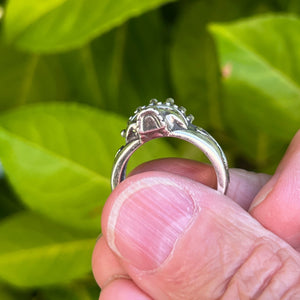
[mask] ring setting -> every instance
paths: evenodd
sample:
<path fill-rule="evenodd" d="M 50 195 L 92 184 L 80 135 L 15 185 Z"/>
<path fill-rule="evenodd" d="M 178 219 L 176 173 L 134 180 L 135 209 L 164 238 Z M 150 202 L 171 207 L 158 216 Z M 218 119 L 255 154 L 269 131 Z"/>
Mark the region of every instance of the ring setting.
<path fill-rule="evenodd" d="M 122 181 L 126 178 L 126 169 L 127 163 L 132 154 L 141 146 L 145 143 L 153 139 L 167 137 L 179 138 L 193 144 L 201 150 L 208 158 L 214 167 L 217 177 L 217 190 L 225 195 L 229 181 L 228 164 L 224 153 L 220 146 L 212 136 L 202 128 L 196 126 L 192 123 L 194 119 L 193 115 L 186 115 L 186 109 L 183 107 L 178 107 L 172 98 L 168 98 L 165 102 L 159 102 L 155 99 L 152 99 L 149 104 L 136 109 L 133 116 L 129 118 L 127 129 L 122 130 L 121 134 L 126 140 L 126 144 L 120 148 L 116 155 L 112 172 L 111 183 L 112 190 Z"/>

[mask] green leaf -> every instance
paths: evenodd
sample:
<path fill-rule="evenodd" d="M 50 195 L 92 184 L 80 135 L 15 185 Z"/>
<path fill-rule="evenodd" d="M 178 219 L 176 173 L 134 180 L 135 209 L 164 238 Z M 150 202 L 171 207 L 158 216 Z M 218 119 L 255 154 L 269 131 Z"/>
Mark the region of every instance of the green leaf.
<path fill-rule="evenodd" d="M 44 57 L 34 54 L 26 54 L 17 51 L 0 43 L 0 110 L 3 110 L 21 105 L 30 102 L 55 100 L 53 99 L 63 100 L 67 99 L 69 94 L 64 73 L 56 57 L 52 56 Z"/>
<path fill-rule="evenodd" d="M 172 77 L 175 90 L 176 96 L 181 104 L 189 108 L 203 127 L 213 124 L 216 128 L 220 126 L 219 103 L 219 81 L 217 60 L 215 51 L 210 37 L 206 31 L 205 25 L 219 5 L 216 0 L 213 6 L 206 1 L 200 1 L 188 6 L 183 12 L 179 19 L 176 32 L 174 44 L 171 49 L 171 59 Z"/>
<path fill-rule="evenodd" d="M 265 8 L 258 8 L 259 4 L 254 1 L 240 1 L 230 0 L 226 1 L 220 0 L 212 0 L 210 1 L 195 1 L 184 7 L 181 14 L 178 19 L 174 42 L 171 49 L 171 73 L 176 96 L 180 102 L 191 110 L 199 122 L 200 126 L 213 128 L 219 130 L 223 128 L 222 115 L 222 108 L 219 69 L 217 55 L 213 41 L 207 30 L 208 22 L 227 21 L 244 15 L 248 15 L 258 10 L 262 10 Z M 260 5 L 265 4 L 266 1 L 260 1 Z"/>
<path fill-rule="evenodd" d="M 292 16 L 267 15 L 225 24 L 216 24 L 209 26 L 217 43 L 223 76 L 223 82 L 225 94 L 224 105 L 224 111 L 228 125 L 235 135 L 237 141 L 248 155 L 263 157 L 257 150 L 258 139 L 262 140 L 264 151 L 282 152 L 281 148 L 290 140 L 299 127 L 300 121 L 300 40 L 300 20 Z"/>
<path fill-rule="evenodd" d="M 91 268 L 91 255 L 95 243 L 95 239 L 58 225 L 38 215 L 28 212 L 22 212 L 4 220 L 0 224 L 0 278 L 10 284 L 22 287 L 30 287 L 41 286 L 69 281 L 75 278 L 79 278 L 90 272 Z"/>
<path fill-rule="evenodd" d="M 1 300 L 13 300 L 20 299 L 16 297 L 18 296 L 14 294 L 10 291 L 1 286 L 0 287 L 0 296 Z"/>
<path fill-rule="evenodd" d="M 290 0 L 289 2 L 288 9 L 290 12 L 297 13 L 299 16 L 300 12 L 300 2 L 297 0 Z"/>
<path fill-rule="evenodd" d="M 26 96 L 28 92 L 28 87 L 31 82 L 32 76 L 31 77 L 32 70 L 35 67 L 36 61 L 35 57 L 14 51 L 0 44 L 0 80 L 1 84 L 0 97 L 0 109 L 2 109 L 16 105 L 21 103 Z"/>
<path fill-rule="evenodd" d="M 281 9 L 282 10 L 295 14 L 300 14 L 300 2 L 297 0 L 277 0 L 278 4 Z"/>
<path fill-rule="evenodd" d="M 100 225 L 100 214 L 106 199 L 110 192 L 110 174 L 115 153 L 124 142 L 120 135 L 120 130 L 126 126 L 126 120 L 116 115 L 79 105 L 53 103 L 47 104 L 31 105 L 0 115 L 0 158 L 11 183 L 22 200 L 29 207 L 54 219 L 80 228 L 99 231 Z M 146 148 L 139 157 L 135 155 L 135 161 L 138 162 L 145 159 L 149 160 L 161 155 L 168 156 L 174 153 L 163 141 L 156 143 L 150 149 Z"/>
<path fill-rule="evenodd" d="M 132 19 L 124 25 L 105 34 L 99 38 L 79 49 L 56 55 L 45 55 L 27 54 L 21 53 L 0 44 L 0 72 L 0 110 L 18 106 L 25 103 L 59 100 L 66 101 L 75 101 L 89 104 L 99 108 L 119 112 L 127 116 L 138 106 L 143 105 L 151 98 L 165 99 L 171 95 L 167 87 L 167 70 L 165 62 L 165 49 L 163 41 L 164 37 L 163 31 L 164 27 L 161 17 L 157 11 L 153 11 L 138 18 Z"/>
<path fill-rule="evenodd" d="M 168 90 L 167 73 L 167 67 L 165 61 L 164 30 L 164 24 L 159 13 L 155 11 L 146 14 L 139 18 L 134 19 L 122 26 L 102 36 L 91 43 L 90 50 L 99 89 L 102 94 L 106 109 L 113 110 L 128 116 L 137 106 L 144 105 L 149 99 L 156 98 L 162 100 L 171 96 Z"/>
<path fill-rule="evenodd" d="M 26 2 L 19 0 L 10 0 L 6 8 L 6 14 L 4 30 L 7 41 L 15 44 L 20 48 L 36 52 L 52 52 L 65 50 L 81 46 L 97 36 L 123 23 L 130 18 L 136 16 L 170 1 L 171 0 L 146 0 L 142 1 L 134 0 L 121 0 L 117 1 L 110 0 L 94 1 L 74 0 L 53 0 L 47 1 L 31 0 Z"/>
<path fill-rule="evenodd" d="M 130 20 L 125 24 L 103 35 L 92 42 L 79 49 L 78 49 L 52 57 L 53 62 L 56 58 L 57 69 L 55 72 L 62 75 L 68 89 L 66 99 L 73 99 L 80 102 L 85 102 L 102 109 L 111 110 L 122 114 L 126 116 L 130 115 L 135 108 L 146 103 L 149 99 L 153 98 L 164 99 L 170 96 L 167 86 L 167 70 L 165 62 L 165 50 L 163 42 L 163 23 L 161 17 L 157 11 L 145 14 L 141 17 Z M 53 64 L 48 56 L 49 66 Z"/>
<path fill-rule="evenodd" d="M 104 107 L 104 102 L 98 89 L 97 83 L 98 79 L 94 70 L 95 66 L 90 55 L 89 45 L 79 50 L 69 52 L 62 55 L 47 55 L 42 56 L 35 54 L 26 54 L 15 50 L 0 43 L 0 106 L 0 110 L 16 107 L 27 103 L 58 100 L 65 101 L 75 100 L 79 102 L 89 103 L 99 107 Z"/>
<path fill-rule="evenodd" d="M 0 299 L 3 300 L 20 300 L 18 299 L 27 300 L 32 300 L 32 294 L 30 290 L 16 289 L 11 286 L 7 285 L 4 285 L 2 282 L 0 285 Z"/>

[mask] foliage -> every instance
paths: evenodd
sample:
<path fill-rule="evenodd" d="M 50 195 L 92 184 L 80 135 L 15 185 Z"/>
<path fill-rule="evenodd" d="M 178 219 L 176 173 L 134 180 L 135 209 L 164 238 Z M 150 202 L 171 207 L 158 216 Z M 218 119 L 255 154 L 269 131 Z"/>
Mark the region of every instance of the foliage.
<path fill-rule="evenodd" d="M 126 119 L 138 105 L 143 105 L 152 98 L 174 97 L 177 104 L 183 105 L 197 117 L 195 123 L 210 131 L 223 147 L 230 161 L 230 166 L 251 168 L 258 171 L 273 172 L 288 143 L 300 125 L 300 7 L 297 0 L 229 1 L 215 0 L 173 1 L 165 0 L 118 0 L 92 1 L 58 0 L 40 1 L 2 0 L 0 12 L 0 230 L 0 299 L 96 299 L 99 292 L 92 278 L 90 262 L 92 250 L 100 230 L 101 210 L 110 191 L 110 172 L 115 152 L 124 142 L 119 133 L 126 125 Z M 203 159 L 202 155 L 188 144 L 159 140 L 146 145 L 134 155 L 132 167 L 142 162 L 159 157 L 176 156 Z"/>

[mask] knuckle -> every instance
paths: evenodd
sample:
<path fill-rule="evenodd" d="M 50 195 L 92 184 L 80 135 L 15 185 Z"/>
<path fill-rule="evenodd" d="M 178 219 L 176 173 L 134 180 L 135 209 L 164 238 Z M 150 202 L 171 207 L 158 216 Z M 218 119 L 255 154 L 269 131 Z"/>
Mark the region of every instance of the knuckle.
<path fill-rule="evenodd" d="M 219 298 L 223 300 L 230 299 L 283 299 L 300 299 L 300 263 L 291 255 L 289 250 L 285 248 L 277 249 L 279 247 L 268 245 L 264 242 L 256 245 L 250 254 L 234 272 L 234 274 L 228 279 L 222 297 Z"/>

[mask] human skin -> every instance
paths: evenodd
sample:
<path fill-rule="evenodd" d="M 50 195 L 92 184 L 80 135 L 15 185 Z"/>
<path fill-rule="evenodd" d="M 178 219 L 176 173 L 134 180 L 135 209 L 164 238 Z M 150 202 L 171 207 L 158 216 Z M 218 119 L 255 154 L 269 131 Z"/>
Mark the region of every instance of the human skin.
<path fill-rule="evenodd" d="M 163 300 L 171 299 L 300 299 L 300 131 L 298 131 L 273 176 L 259 174 L 237 169 L 230 169 L 231 179 L 226 197 L 213 189 L 216 185 L 214 170 L 209 166 L 193 161 L 178 159 L 166 159 L 147 163 L 137 168 L 130 177 L 116 187 L 108 199 L 102 214 L 102 227 L 103 235 L 97 242 L 93 253 L 92 264 L 95 278 L 102 290 L 100 300 L 147 299 Z"/>

